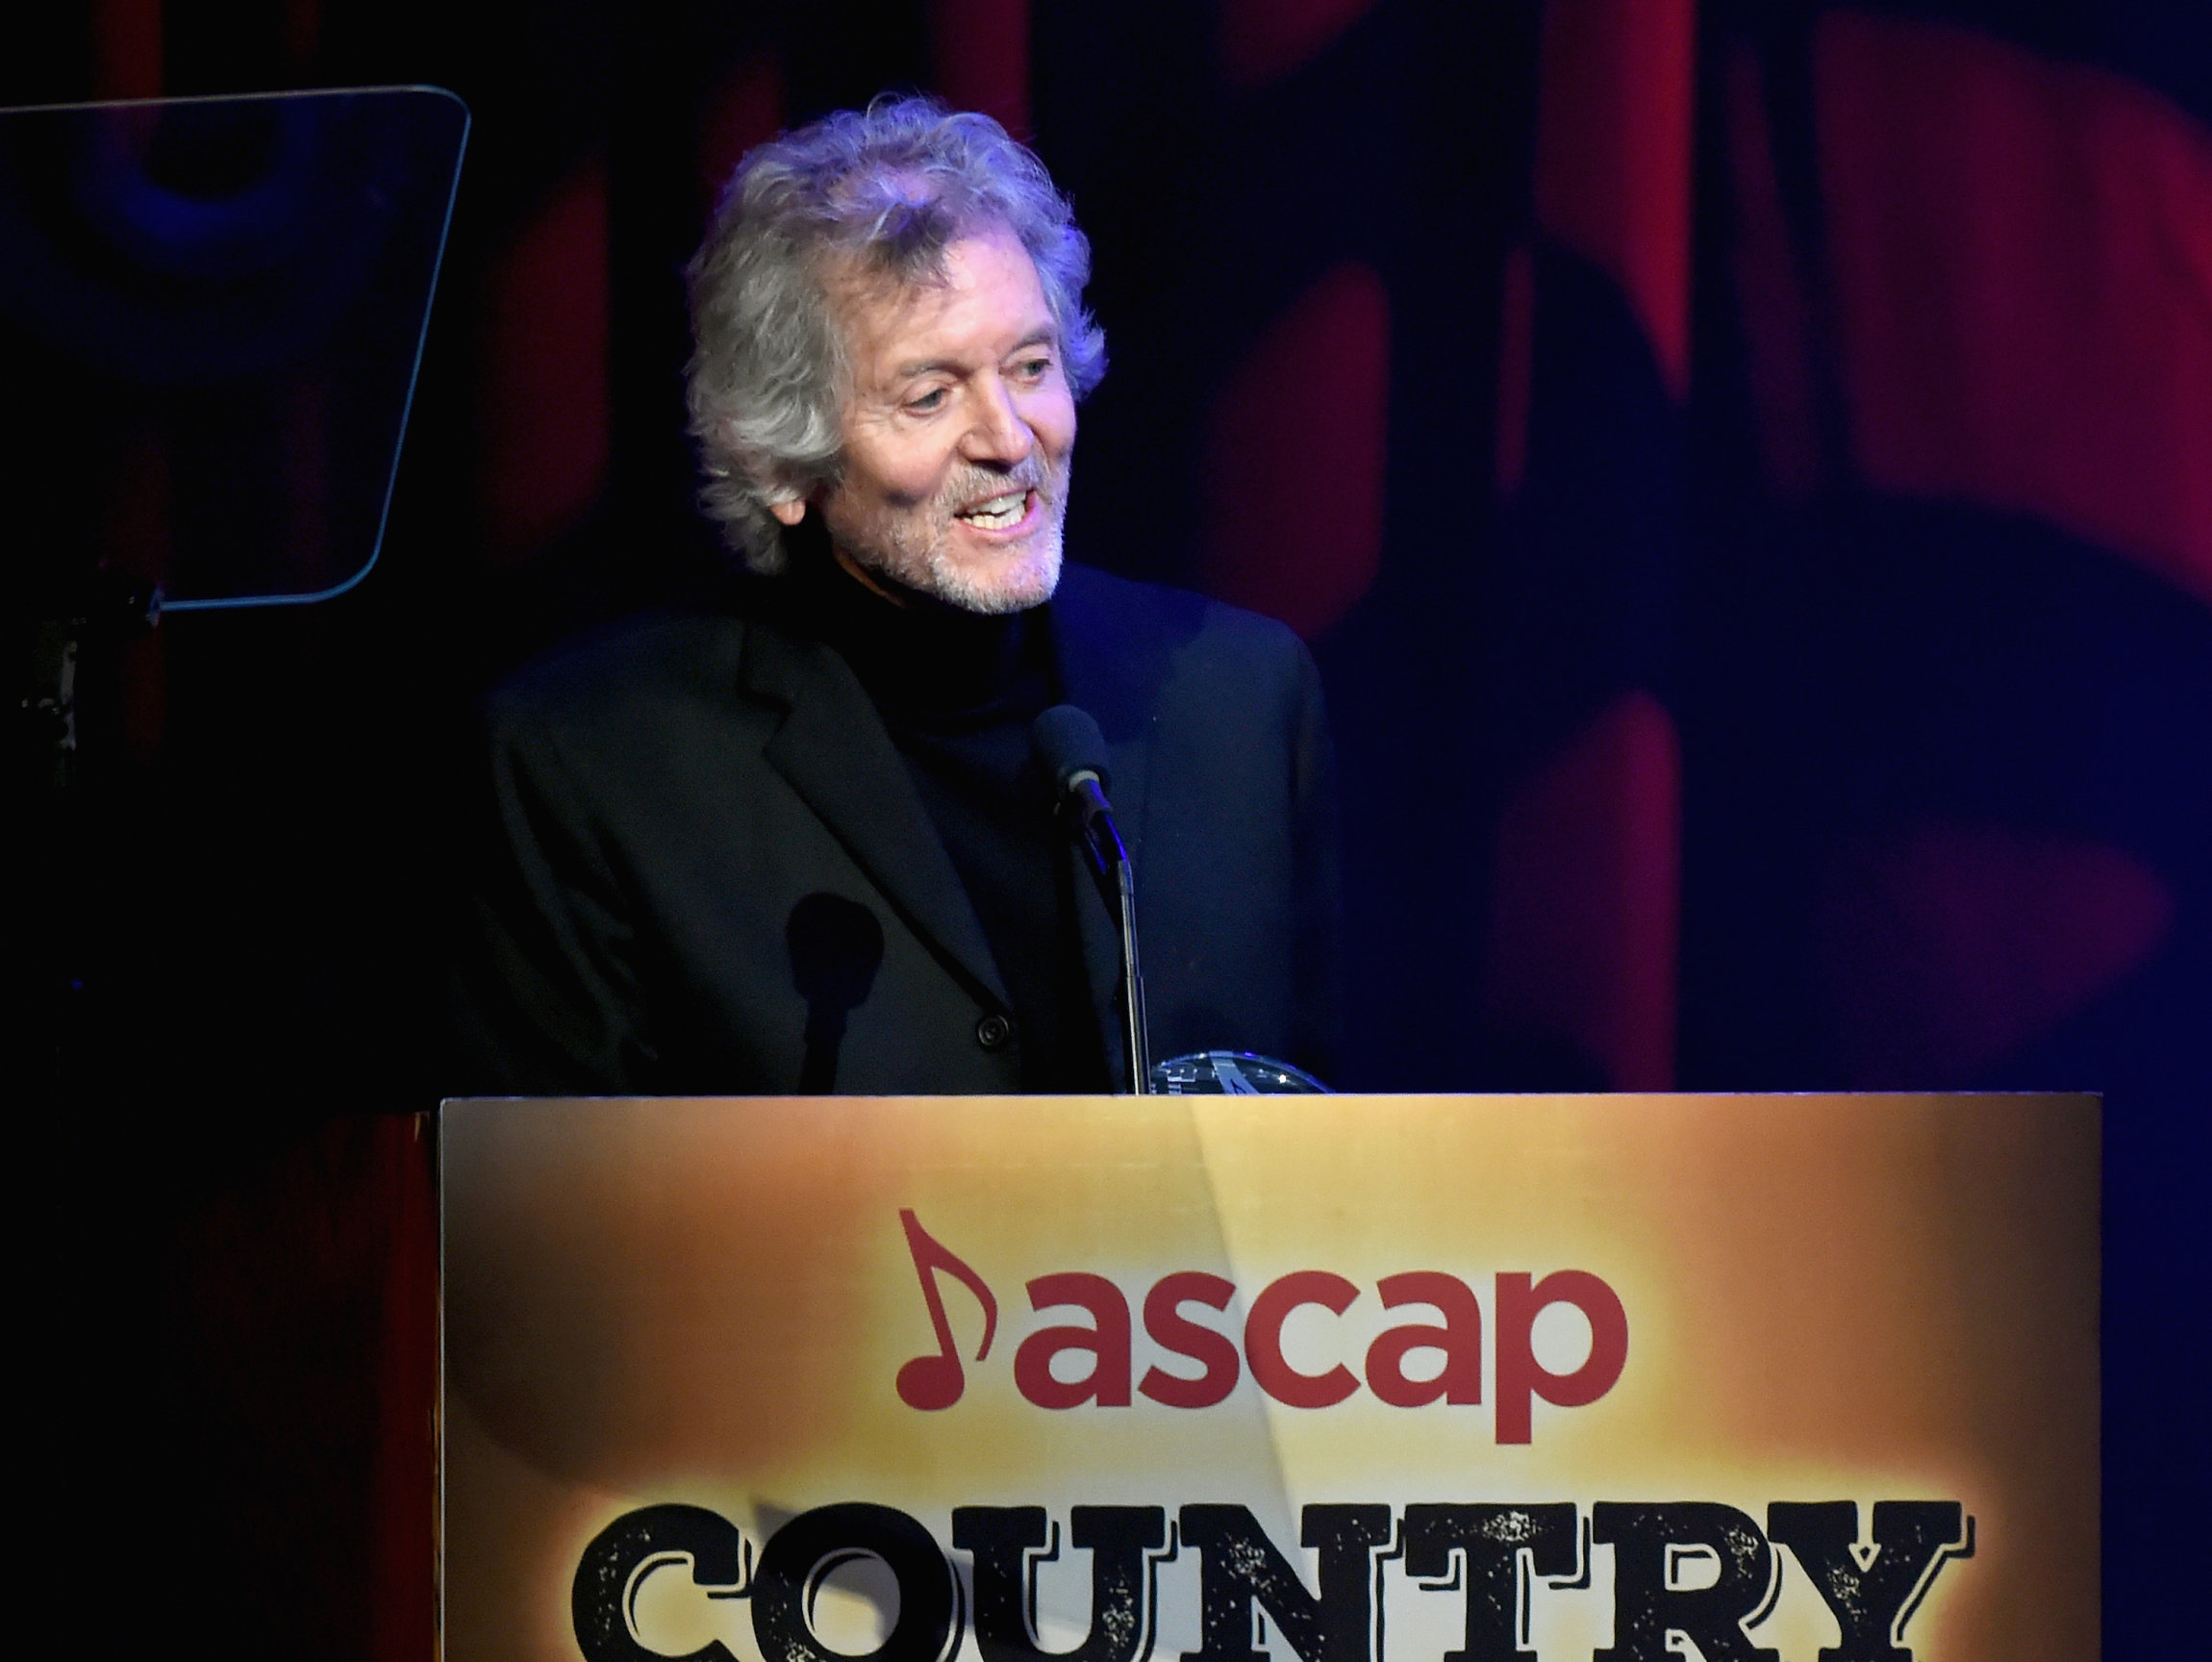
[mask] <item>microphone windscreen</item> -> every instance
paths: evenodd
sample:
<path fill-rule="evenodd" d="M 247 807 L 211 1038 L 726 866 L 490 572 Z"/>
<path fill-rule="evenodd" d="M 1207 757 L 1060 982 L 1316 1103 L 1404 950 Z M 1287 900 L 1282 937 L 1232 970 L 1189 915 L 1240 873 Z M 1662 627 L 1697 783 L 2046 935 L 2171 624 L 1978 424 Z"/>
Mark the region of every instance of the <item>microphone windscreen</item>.
<path fill-rule="evenodd" d="M 1087 711 L 1068 703 L 1048 708 L 1034 718 L 1031 727 L 1032 756 L 1039 769 L 1051 780 L 1056 793 L 1065 792 L 1075 775 L 1086 770 L 1096 774 L 1102 788 L 1110 785 L 1107 746 L 1097 722 Z"/>

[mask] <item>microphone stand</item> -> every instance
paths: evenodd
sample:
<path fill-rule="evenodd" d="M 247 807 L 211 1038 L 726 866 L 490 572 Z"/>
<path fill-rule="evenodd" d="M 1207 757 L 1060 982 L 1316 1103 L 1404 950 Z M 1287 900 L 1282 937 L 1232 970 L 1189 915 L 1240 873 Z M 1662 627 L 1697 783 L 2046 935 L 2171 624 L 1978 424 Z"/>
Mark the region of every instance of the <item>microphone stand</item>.
<path fill-rule="evenodd" d="M 1152 1094 L 1148 1041 L 1142 976 L 1138 954 L 1133 867 L 1095 772 L 1086 768 L 1068 779 L 1067 789 L 1095 875 L 1103 889 L 1110 876 L 1114 887 L 1121 951 L 1124 1062 L 1127 1066 L 1130 1095 Z"/>
<path fill-rule="evenodd" d="M 1105 900 L 1117 914 L 1121 953 L 1123 1037 L 1129 1095 L 1148 1095 L 1152 1090 L 1144 1000 L 1138 953 L 1133 867 L 1105 793 L 1107 746 L 1095 719 L 1077 706 L 1064 704 L 1043 711 L 1031 723 L 1032 758 L 1042 776 L 1056 783 L 1062 811 L 1072 819 Z"/>
<path fill-rule="evenodd" d="M 1149 1051 L 1143 987 L 1137 942 L 1133 867 L 1110 812 L 1099 816 L 1093 834 L 1094 853 L 1103 857 L 1107 849 L 1096 846 L 1102 842 L 1110 848 L 1117 894 L 1121 948 L 1125 1058 L 1132 1094 L 1143 1095 L 1151 1093 Z"/>

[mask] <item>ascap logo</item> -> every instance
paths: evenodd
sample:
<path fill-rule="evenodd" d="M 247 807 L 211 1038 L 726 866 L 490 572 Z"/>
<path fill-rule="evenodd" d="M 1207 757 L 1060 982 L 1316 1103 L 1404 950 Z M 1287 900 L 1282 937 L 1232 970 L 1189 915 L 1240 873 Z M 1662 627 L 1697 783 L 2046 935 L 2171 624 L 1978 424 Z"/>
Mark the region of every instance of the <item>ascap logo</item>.
<path fill-rule="evenodd" d="M 1093 1272 L 1070 1271 L 1037 1275 L 1023 1284 L 1032 1314 L 1082 1312 L 1088 1323 L 1056 1321 L 1028 1330 L 1013 1350 L 1013 1381 L 1021 1398 L 1043 1409 L 1128 1407 L 1135 1396 L 1169 1408 L 1201 1410 L 1227 1400 L 1246 1370 L 1262 1392 L 1289 1407 L 1322 1410 L 1366 1391 L 1390 1407 L 1471 1406 L 1483 1401 L 1486 1322 L 1481 1298 L 1465 1278 L 1438 1270 L 1417 1269 L 1381 1276 L 1371 1291 L 1382 1311 L 1434 1311 L 1437 1321 L 1403 1321 L 1372 1336 L 1354 1370 L 1347 1355 L 1325 1363 L 1286 1355 L 1285 1327 L 1308 1309 L 1344 1319 L 1370 1294 L 1360 1284 L 1327 1270 L 1302 1269 L 1275 1277 L 1249 1298 L 1241 1326 L 1209 1322 L 1229 1313 L 1241 1291 L 1228 1278 L 1194 1269 L 1160 1275 L 1142 1296 L 1142 1330 L 1152 1352 L 1141 1375 L 1130 1297 L 1115 1280 Z M 1496 1442 L 1529 1444 L 1536 1398 L 1565 1409 L 1591 1405 L 1614 1388 L 1627 1361 L 1629 1328 L 1622 1302 L 1604 1279 L 1587 1270 L 1496 1272 L 1491 1297 Z M 928 1232 L 910 1208 L 899 1215 L 938 1347 L 904 1362 L 893 1381 L 901 1401 L 919 1411 L 942 1411 L 962 1400 L 968 1380 L 939 1280 L 947 1276 L 975 1299 L 984 1320 L 975 1363 L 989 1360 L 997 1337 L 1000 1302 L 978 1272 Z M 1555 1370 L 1539 1358 L 1538 1321 L 1556 1306 L 1579 1312 L 1590 1337 L 1579 1364 Z"/>
<path fill-rule="evenodd" d="M 760 1522 L 752 1534 L 721 1511 L 670 1499 L 623 1512 L 584 1546 L 570 1586 L 571 1626 L 585 1662 L 731 1662 L 754 1653 L 769 1662 L 1525 1662 L 1583 1655 L 1604 1662 L 1778 1662 L 1781 1651 L 1758 1642 L 1782 1598 L 1786 1559 L 1833 1623 L 1820 1662 L 1913 1662 L 1905 1630 L 1947 1562 L 1974 1555 L 1976 1525 L 1961 1500 L 1915 1498 L 1775 1499 L 1759 1511 L 1714 1498 L 1510 1500 L 1487 1473 L 1456 1499 L 1392 1496 L 1380 1482 L 1362 1498 L 1305 1502 L 1278 1538 L 1238 1491 L 1280 1482 L 1275 1471 L 1199 1463 L 1154 1495 L 1081 1503 L 1087 1474 L 1047 1467 L 1009 1494 L 994 1472 L 974 1503 L 933 1502 L 919 1513 L 854 1496 Z M 1535 1400 L 1573 1409 L 1598 1400 L 1622 1376 L 1629 1321 L 1613 1287 L 1582 1268 L 1496 1272 L 1482 1297 L 1468 1277 L 1426 1267 L 1384 1274 L 1368 1286 L 1325 1269 L 1298 1268 L 1248 1292 L 1219 1275 L 1188 1268 L 1134 1276 L 1062 1270 L 1024 1280 L 1030 1327 L 1009 1346 L 1014 1389 L 1038 1409 L 1206 1408 L 1225 1402 L 1246 1374 L 1273 1401 L 1319 1411 L 1369 1394 L 1390 1408 L 1451 1410 L 1481 1403 L 1489 1384 L 1498 1443 L 1529 1443 Z M 927 1413 L 953 1409 L 969 1390 L 968 1367 L 999 1357 L 1001 1301 L 985 1277 L 905 1210 L 899 1216 L 937 1347 L 898 1366 L 892 1383 L 905 1405 Z M 878 1624 L 873 1647 L 823 1619 L 824 1579 L 856 1561 L 874 1561 Z M 749 1626 L 749 1651 L 666 1624 L 665 1596 L 718 1611 L 715 1631 Z M 971 1359 L 957 1345 L 944 1287 L 975 1301 L 982 1334 Z M 1041 1566 L 1065 1556 L 1079 1587 L 1059 1580 L 1060 1627 L 1042 1622 Z M 1548 1312 L 1588 1330 L 1572 1365 L 1538 1329 Z"/>

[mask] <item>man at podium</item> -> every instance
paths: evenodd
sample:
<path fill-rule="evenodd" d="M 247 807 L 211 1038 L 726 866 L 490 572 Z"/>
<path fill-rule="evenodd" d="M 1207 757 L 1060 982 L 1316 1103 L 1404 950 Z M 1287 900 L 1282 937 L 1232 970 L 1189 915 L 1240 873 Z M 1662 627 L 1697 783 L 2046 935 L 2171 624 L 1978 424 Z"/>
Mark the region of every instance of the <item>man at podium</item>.
<path fill-rule="evenodd" d="M 1105 371 L 1103 334 L 1082 305 L 1089 246 L 1041 163 L 989 118 L 892 97 L 792 133 L 747 154 L 689 272 L 694 338 L 688 393 L 710 513 L 751 575 L 725 611 L 643 619 L 526 670 L 491 697 L 473 899 L 456 970 L 462 1039 L 477 1088 L 525 1094 L 981 1094 L 1125 1090 L 1119 927 L 1032 756 L 1032 722 L 1049 707 L 1079 705 L 1103 732 L 1102 773 L 1134 869 L 1154 1053 L 1221 1046 L 1276 1055 L 1327 1077 L 1334 1056 L 1337 895 L 1332 769 L 1318 676 L 1303 644 L 1274 621 L 1061 562 L 1077 403 Z"/>

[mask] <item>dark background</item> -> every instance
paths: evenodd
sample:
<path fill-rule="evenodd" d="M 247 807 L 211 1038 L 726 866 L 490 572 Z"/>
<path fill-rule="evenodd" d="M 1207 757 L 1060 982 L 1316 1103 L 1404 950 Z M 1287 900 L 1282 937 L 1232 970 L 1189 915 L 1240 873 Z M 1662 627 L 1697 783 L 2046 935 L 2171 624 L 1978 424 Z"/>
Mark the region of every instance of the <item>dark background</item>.
<path fill-rule="evenodd" d="M 313 609 L 171 616 L 153 636 L 88 645 L 82 774 L 59 802 L 21 754 L 13 894 L 23 1326 L 16 1355 L 41 1407 L 23 1464 L 62 1598 L 104 1599 L 120 1625 L 242 1653 L 417 1654 L 427 1621 L 425 1163 L 402 1115 L 433 1105 L 453 777 L 476 694 L 533 653 L 639 607 L 712 594 L 721 556 L 689 509 L 680 266 L 734 158 L 777 128 L 892 87 L 937 88 L 1032 137 L 1091 233 L 1113 371 L 1085 411 L 1071 554 L 1272 611 L 1307 634 L 1327 678 L 1344 776 L 1355 1090 L 2092 1089 L 2106 1092 L 2106 1587 L 2113 1655 L 2186 1650 L 2206 1402 L 2204 1154 L 2212 1034 L 2212 25 L 2194 4 L 1885 7 L 1292 0 L 1098 7 L 1000 0 L 813 5 L 108 0 L 0 27 L 0 96 L 8 103 L 430 82 L 465 98 L 475 121 L 382 561 L 355 591 Z M 97 560 L 117 579 L 159 576 L 120 477 L 80 543 L 8 538 L 16 632 Z"/>

